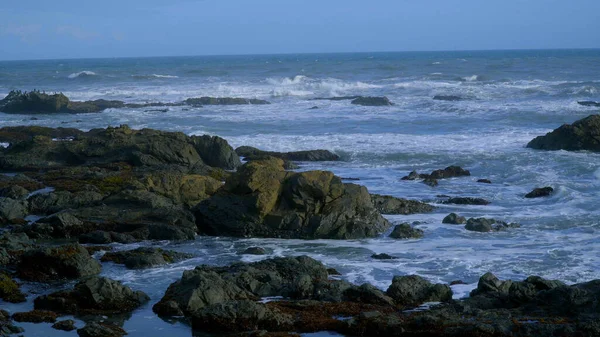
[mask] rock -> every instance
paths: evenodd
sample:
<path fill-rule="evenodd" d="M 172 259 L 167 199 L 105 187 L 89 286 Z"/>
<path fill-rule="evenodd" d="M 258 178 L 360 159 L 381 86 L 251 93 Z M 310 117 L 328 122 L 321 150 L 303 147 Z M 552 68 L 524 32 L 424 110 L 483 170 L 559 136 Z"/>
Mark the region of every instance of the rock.
<path fill-rule="evenodd" d="M 600 102 L 590 101 L 578 101 L 578 104 L 583 106 L 596 107 L 600 107 Z"/>
<path fill-rule="evenodd" d="M 571 151 L 586 150 L 594 152 L 600 152 L 600 115 L 591 115 L 572 124 L 565 124 L 544 136 L 538 136 L 526 145 L 530 148 L 544 150 L 566 150 Z"/>
<path fill-rule="evenodd" d="M 435 187 L 439 184 L 437 179 L 429 177 L 423 180 L 423 183 L 431 187 Z"/>
<path fill-rule="evenodd" d="M 108 252 L 102 256 L 101 261 L 104 262 L 113 262 L 119 264 L 124 264 L 129 269 L 142 269 L 176 262 L 193 257 L 191 255 L 157 248 L 141 247 L 133 250 L 114 252 Z"/>
<path fill-rule="evenodd" d="M 447 224 L 465 224 L 466 222 L 466 218 L 462 216 L 460 216 L 455 213 L 451 213 L 445 217 L 442 221 L 442 223 Z"/>
<path fill-rule="evenodd" d="M 21 200 L 17 200 L 9 198 L 0 198 L 0 218 L 3 218 L 11 220 L 12 219 L 24 218 L 28 213 L 28 205 L 27 201 Z"/>
<path fill-rule="evenodd" d="M 399 239 L 422 238 L 423 236 L 423 232 L 422 230 L 413 228 L 410 224 L 406 223 L 402 223 L 404 224 L 397 225 L 394 229 L 390 235 L 391 238 Z"/>
<path fill-rule="evenodd" d="M 415 180 L 420 179 L 422 175 L 418 174 L 416 170 L 415 172 L 414 170 L 410 172 L 409 175 L 402 177 L 401 180 Z"/>
<path fill-rule="evenodd" d="M 260 247 L 250 247 L 240 253 L 242 255 L 266 255 L 266 251 L 264 248 Z"/>
<path fill-rule="evenodd" d="M 47 217 L 40 219 L 30 226 L 26 231 L 29 237 L 36 238 L 67 238 L 76 237 L 90 230 L 83 222 L 69 212 L 59 212 Z"/>
<path fill-rule="evenodd" d="M 464 100 L 464 98 L 459 96 L 453 95 L 436 95 L 432 98 L 435 100 L 448 101 L 460 101 Z"/>
<path fill-rule="evenodd" d="M 317 106 L 311 106 L 313 107 L 309 108 L 309 110 L 315 110 L 320 108 Z"/>
<path fill-rule="evenodd" d="M 0 272 L 0 299 L 6 302 L 13 303 L 18 303 L 26 301 L 26 296 L 20 291 L 19 286 L 9 275 L 2 272 Z"/>
<path fill-rule="evenodd" d="M 340 276 L 341 274 L 340 272 L 333 268 L 327 268 L 328 275 L 333 276 Z"/>
<path fill-rule="evenodd" d="M 545 187 L 541 188 L 536 188 L 527 194 L 526 193 L 525 198 L 536 198 L 550 196 L 553 192 L 555 190 L 551 187 Z"/>
<path fill-rule="evenodd" d="M 257 99 L 235 98 L 226 97 L 222 98 L 208 97 L 201 97 L 199 98 L 190 98 L 185 100 L 184 103 L 191 105 L 246 105 L 250 104 L 255 105 L 261 105 L 270 104 L 270 102 L 263 100 Z"/>
<path fill-rule="evenodd" d="M 144 293 L 140 291 L 134 291 L 128 287 L 123 285 L 119 282 L 103 277 L 93 277 L 76 284 L 73 290 L 61 291 L 46 295 L 41 296 L 35 299 L 34 304 L 36 309 L 50 310 L 66 314 L 87 314 L 91 313 L 100 314 L 109 314 L 130 312 L 148 301 L 149 297 Z"/>
<path fill-rule="evenodd" d="M 0 101 L 0 112 L 9 113 L 49 113 L 64 112 L 68 111 L 69 98 L 62 94 L 47 94 L 44 92 L 35 91 L 27 92 L 16 91 L 12 90 L 5 98 Z"/>
<path fill-rule="evenodd" d="M 147 175 L 142 178 L 140 187 L 150 192 L 158 194 L 166 197 L 178 204 L 182 204 L 190 208 L 196 205 L 200 202 L 215 194 L 218 189 L 222 187 L 222 182 L 210 177 L 201 175 L 190 175 L 168 172 L 158 172 Z"/>
<path fill-rule="evenodd" d="M 466 176 L 471 176 L 470 171 L 466 170 L 459 166 L 450 166 L 443 169 L 431 171 L 433 172 L 430 175 L 431 178 L 436 179 L 444 179 L 448 178 Z"/>
<path fill-rule="evenodd" d="M 344 299 L 346 301 L 362 303 L 379 305 L 388 306 L 394 306 L 394 300 L 388 296 L 383 292 L 375 287 L 367 283 L 366 283 L 358 287 L 354 286 L 348 289 L 343 293 Z"/>
<path fill-rule="evenodd" d="M 16 200 L 21 200 L 26 198 L 30 192 L 26 189 L 18 185 L 10 185 L 10 186 L 0 189 L 0 197 L 13 199 Z"/>
<path fill-rule="evenodd" d="M 361 96 L 338 96 L 336 97 L 321 97 L 311 99 L 313 100 L 324 100 L 337 101 L 348 100 L 352 100 L 363 97 Z"/>
<path fill-rule="evenodd" d="M 53 328 L 57 330 L 68 331 L 72 331 L 77 329 L 77 327 L 75 325 L 75 321 L 70 319 L 68 320 L 59 321 L 52 325 L 52 329 Z"/>
<path fill-rule="evenodd" d="M 24 328 L 18 327 L 12 324 L 10 319 L 10 315 L 7 311 L 0 309 L 0 336 L 4 337 L 7 336 L 14 334 L 18 334 L 24 332 Z"/>
<path fill-rule="evenodd" d="M 380 213 L 385 214 L 401 214 L 406 215 L 420 213 L 427 213 L 433 211 L 434 207 L 428 204 L 422 202 L 387 196 L 375 194 L 371 194 L 371 199 L 374 206 Z"/>
<path fill-rule="evenodd" d="M 419 305 L 426 302 L 444 302 L 452 300 L 452 291 L 449 286 L 441 284 L 433 284 L 421 277 L 416 275 L 412 275 L 408 276 L 395 276 L 392 281 L 392 283 L 385 293 L 393 299 L 398 305 L 413 306 Z"/>
<path fill-rule="evenodd" d="M 351 104 L 366 106 L 390 106 L 394 104 L 386 97 L 384 96 L 382 97 L 358 97 L 351 101 Z"/>
<path fill-rule="evenodd" d="M 491 184 L 492 182 L 488 179 L 478 179 L 477 181 L 478 183 L 482 183 Z"/>
<path fill-rule="evenodd" d="M 19 277 L 24 280 L 39 282 L 46 282 L 65 279 L 75 279 L 88 276 L 92 276 L 99 273 L 101 269 L 100 265 L 96 260 L 92 258 L 84 247 L 77 244 L 71 244 L 62 246 L 44 248 L 25 252 L 22 256 L 20 262 L 17 266 L 17 273 Z"/>
<path fill-rule="evenodd" d="M 243 157 L 247 160 L 253 160 L 256 158 L 263 158 L 266 156 L 274 157 L 289 161 L 336 161 L 340 159 L 339 156 L 327 150 L 313 150 L 289 152 L 280 152 L 264 151 L 248 146 L 242 146 L 235 149 L 235 151 L 239 156 Z"/>
<path fill-rule="evenodd" d="M 72 193 L 68 191 L 55 191 L 57 192 L 43 193 L 34 195 L 29 198 L 29 211 L 34 214 L 43 215 L 41 214 L 51 215 L 70 208 L 77 208 L 94 205 L 100 203 L 104 197 L 102 194 L 92 191 L 83 191 Z"/>
<path fill-rule="evenodd" d="M 196 206 L 196 220 L 200 234 L 245 237 L 272 237 L 314 239 L 320 238 L 335 239 L 351 239 L 377 236 L 389 227 L 390 223 L 377 212 L 365 187 L 341 182 L 340 178 L 327 171 L 286 172 L 280 159 L 271 158 L 263 161 L 254 161 L 247 163 L 228 179 L 223 187 L 215 195 Z"/>
<path fill-rule="evenodd" d="M 397 259 L 397 257 L 392 256 L 385 253 L 382 253 L 378 254 L 373 254 L 371 257 L 371 258 L 379 260 L 386 260 Z"/>
<path fill-rule="evenodd" d="M 463 197 L 453 197 L 441 202 L 444 204 L 450 204 L 471 205 L 487 205 L 491 203 L 487 200 L 481 198 Z"/>
<path fill-rule="evenodd" d="M 207 307 L 231 301 L 255 300 L 261 297 L 280 296 L 292 298 L 310 298 L 314 296 L 316 286 L 319 282 L 327 280 L 328 276 L 326 268 L 319 262 L 305 256 L 298 257 L 276 258 L 247 264 L 241 263 L 234 264 L 229 267 L 218 267 L 200 266 L 192 270 L 184 271 L 182 278 L 169 286 L 164 296 L 153 308 L 154 312 L 163 316 L 191 315 Z"/>
<path fill-rule="evenodd" d="M 50 311 L 38 310 L 34 310 L 29 312 L 18 312 L 12 315 L 12 317 L 15 321 L 20 322 L 40 323 L 44 322 L 49 323 L 55 323 L 58 316 L 55 312 Z"/>
<path fill-rule="evenodd" d="M 166 165 L 177 166 L 184 169 L 193 169 L 204 166 L 211 166 L 226 169 L 234 169 L 240 164 L 238 156 L 224 140 L 218 137 L 202 136 L 188 136 L 179 132 L 168 132 L 149 129 L 133 130 L 124 125 L 116 128 L 95 129 L 72 136 L 69 141 L 53 140 L 46 135 L 47 131 L 36 134 L 29 131 L 31 138 L 26 140 L 19 141 L 3 151 L 3 155 L 0 161 L 0 168 L 4 170 L 32 170 L 56 168 L 71 166 L 104 166 L 117 163 L 124 163 L 136 167 L 162 167 Z M 6 128 L 1 128 L 0 135 L 4 132 Z"/>
<path fill-rule="evenodd" d="M 127 332 L 120 327 L 111 324 L 105 323 L 92 322 L 87 324 L 84 328 L 78 329 L 77 332 L 79 337 L 120 337 L 128 334 Z"/>
<path fill-rule="evenodd" d="M 505 222 L 493 219 L 479 218 L 468 218 L 466 226 L 465 224 L 465 229 L 472 231 L 482 232 L 499 231 L 504 230 L 510 228 L 517 228 L 521 225 L 514 223 L 509 224 Z"/>

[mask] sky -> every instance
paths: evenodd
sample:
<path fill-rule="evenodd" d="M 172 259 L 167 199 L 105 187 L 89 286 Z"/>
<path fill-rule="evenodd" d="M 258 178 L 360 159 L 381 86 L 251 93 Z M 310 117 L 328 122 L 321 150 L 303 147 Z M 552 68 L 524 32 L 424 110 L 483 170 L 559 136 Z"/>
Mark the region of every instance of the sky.
<path fill-rule="evenodd" d="M 0 5 L 0 60 L 158 56 L 252 54 L 354 52 L 517 49 L 600 48 L 600 0 L 312 0 L 27 0 L 1 0 Z"/>

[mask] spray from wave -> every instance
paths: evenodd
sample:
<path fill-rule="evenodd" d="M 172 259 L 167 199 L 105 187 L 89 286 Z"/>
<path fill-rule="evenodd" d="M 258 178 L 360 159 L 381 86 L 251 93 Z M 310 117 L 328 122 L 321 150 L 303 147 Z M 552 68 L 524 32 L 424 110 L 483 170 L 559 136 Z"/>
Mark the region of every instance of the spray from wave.
<path fill-rule="evenodd" d="M 172 75 L 150 74 L 152 75 L 131 75 L 131 77 L 138 79 L 146 79 L 159 78 L 172 79 L 179 78 L 178 76 Z"/>
<path fill-rule="evenodd" d="M 93 76 L 97 76 L 98 75 L 94 72 L 85 70 L 80 72 L 70 74 L 68 77 L 70 79 L 89 77 Z"/>

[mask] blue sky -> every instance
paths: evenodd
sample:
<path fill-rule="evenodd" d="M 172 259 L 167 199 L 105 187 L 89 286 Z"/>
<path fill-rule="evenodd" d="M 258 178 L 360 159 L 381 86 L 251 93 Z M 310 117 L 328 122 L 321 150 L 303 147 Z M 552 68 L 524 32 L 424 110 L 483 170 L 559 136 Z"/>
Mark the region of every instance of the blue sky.
<path fill-rule="evenodd" d="M 68 0 L 2 0 L 0 4 L 0 60 L 26 59 L 231 54 L 325 52 L 463 50 L 496 49 L 586 48 L 600 48 L 600 0 L 590 0 L 326 0 L 104 0 L 100 1 Z"/>

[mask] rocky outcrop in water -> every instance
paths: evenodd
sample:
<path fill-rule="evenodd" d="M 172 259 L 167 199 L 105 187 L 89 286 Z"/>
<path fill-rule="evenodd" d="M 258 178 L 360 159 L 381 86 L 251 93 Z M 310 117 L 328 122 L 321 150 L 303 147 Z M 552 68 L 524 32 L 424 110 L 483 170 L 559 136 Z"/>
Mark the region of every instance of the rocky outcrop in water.
<path fill-rule="evenodd" d="M 382 97 L 361 97 L 363 96 L 355 98 L 351 102 L 351 104 L 365 106 L 390 106 L 394 105 L 388 98 L 384 96 Z"/>
<path fill-rule="evenodd" d="M 19 288 L 19 284 L 13 280 L 11 276 L 3 272 L 0 272 L 0 299 L 6 302 L 15 303 L 25 302 L 26 298 Z"/>
<path fill-rule="evenodd" d="M 596 152 L 600 152 L 600 115 L 590 115 L 571 124 L 565 124 L 546 135 L 537 137 L 526 145 L 530 148 L 544 150 L 566 150 L 571 151 L 586 150 Z"/>
<path fill-rule="evenodd" d="M 600 102 L 592 101 L 578 101 L 577 103 L 580 105 L 584 106 L 593 107 L 600 107 Z"/>
<path fill-rule="evenodd" d="M 404 223 L 395 226 L 389 237 L 393 238 L 398 239 L 422 238 L 424 233 L 423 230 L 417 229 L 408 224 L 409 223 Z"/>
<path fill-rule="evenodd" d="M 101 259 L 102 262 L 113 262 L 119 264 L 123 264 L 130 269 L 142 269 L 176 262 L 193 257 L 192 255 L 173 251 L 165 250 L 159 248 L 141 247 L 133 250 L 114 252 L 108 252 L 103 255 Z"/>
<path fill-rule="evenodd" d="M 530 192 L 525 195 L 525 198 L 536 198 L 549 196 L 553 193 L 554 189 L 551 187 L 545 187 L 541 188 L 536 188 Z"/>
<path fill-rule="evenodd" d="M 127 335 L 126 331 L 120 327 L 113 324 L 108 323 L 104 322 L 90 322 L 83 328 L 77 330 L 78 337 L 121 337 Z"/>
<path fill-rule="evenodd" d="M 198 205 L 195 213 L 199 232 L 208 235 L 223 235 L 241 237 L 271 237 L 313 239 L 317 238 L 344 239 L 375 237 L 390 227 L 390 223 L 377 212 L 365 187 L 352 184 L 345 184 L 331 172 L 321 171 L 313 171 L 298 173 L 285 171 L 281 159 L 271 158 L 263 161 L 252 161 L 239 168 L 237 173 L 233 174 L 216 194 Z"/>
<path fill-rule="evenodd" d="M 442 223 L 447 224 L 465 224 L 466 222 L 466 218 L 455 213 L 451 213 L 445 217 L 444 218 L 442 221 Z"/>
<path fill-rule="evenodd" d="M 449 204 L 470 205 L 487 205 L 491 203 L 491 202 L 487 200 L 482 198 L 466 197 L 452 197 L 445 200 L 441 202 L 444 204 Z"/>
<path fill-rule="evenodd" d="M 464 97 L 453 95 L 435 95 L 433 98 L 433 100 L 447 101 L 461 101 L 465 99 Z"/>
<path fill-rule="evenodd" d="M 190 105 L 250 105 L 248 104 L 257 105 L 264 105 L 271 103 L 265 100 L 256 99 L 236 98 L 226 97 L 222 98 L 210 97 L 201 97 L 199 98 L 190 98 L 185 100 L 184 103 Z"/>
<path fill-rule="evenodd" d="M 39 282 L 47 282 L 56 280 L 75 279 L 95 275 L 101 272 L 101 267 L 99 263 L 89 255 L 88 251 L 83 247 L 77 244 L 63 245 L 65 246 L 51 247 L 27 251 L 20 257 L 20 262 L 17 266 L 17 275 L 24 280 Z"/>
<path fill-rule="evenodd" d="M 375 194 L 371 194 L 371 199 L 375 208 L 382 214 L 401 214 L 405 215 L 421 213 L 428 213 L 433 211 L 434 207 L 426 203 L 420 202 L 421 201 L 410 200 L 388 196 Z"/>
<path fill-rule="evenodd" d="M 239 156 L 243 157 L 247 160 L 252 160 L 263 159 L 268 156 L 274 157 L 289 161 L 335 161 L 339 160 L 339 156 L 327 150 L 312 150 L 288 152 L 283 152 L 263 151 L 253 147 L 247 146 L 242 146 L 235 149 L 235 151 Z"/>
<path fill-rule="evenodd" d="M 495 231 L 493 232 L 502 231 L 511 228 L 518 228 L 521 226 L 516 223 L 508 223 L 501 221 L 493 219 L 483 218 L 469 218 L 466 223 L 465 228 L 470 231 L 483 232 L 490 232 Z"/>
<path fill-rule="evenodd" d="M 433 170 L 430 174 L 420 174 L 416 171 L 409 172 L 409 175 L 402 177 L 401 180 L 412 180 L 423 179 L 424 183 L 432 187 L 438 186 L 438 179 L 444 179 L 458 177 L 467 176 L 471 176 L 470 171 L 466 170 L 459 166 L 450 166 L 443 169 Z"/>

